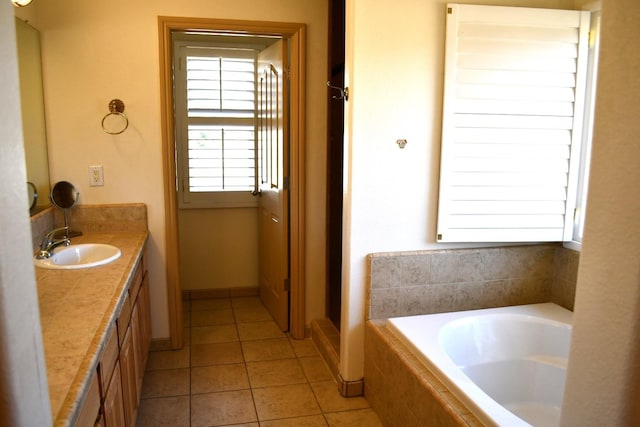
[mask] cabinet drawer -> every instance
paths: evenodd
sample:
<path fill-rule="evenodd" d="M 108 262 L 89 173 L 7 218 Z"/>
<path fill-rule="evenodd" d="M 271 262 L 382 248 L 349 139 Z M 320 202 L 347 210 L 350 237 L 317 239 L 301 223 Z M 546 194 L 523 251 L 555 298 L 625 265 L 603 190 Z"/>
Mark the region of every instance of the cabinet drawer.
<path fill-rule="evenodd" d="M 98 367 L 98 371 L 100 379 L 100 396 L 104 397 L 113 371 L 118 358 L 119 351 L 118 342 L 116 331 L 116 328 L 114 327 L 108 335 L 107 341 L 100 361 Z"/>

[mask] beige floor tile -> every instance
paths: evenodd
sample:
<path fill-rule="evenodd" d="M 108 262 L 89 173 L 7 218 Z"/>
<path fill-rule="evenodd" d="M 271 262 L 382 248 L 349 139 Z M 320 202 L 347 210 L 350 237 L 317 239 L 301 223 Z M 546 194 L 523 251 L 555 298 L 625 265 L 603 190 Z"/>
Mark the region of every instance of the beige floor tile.
<path fill-rule="evenodd" d="M 314 415 L 312 416 L 291 418 L 275 420 L 263 421 L 260 422 L 260 427 L 327 427 L 327 423 L 323 415 Z M 366 427 L 363 424 L 362 427 Z"/>
<path fill-rule="evenodd" d="M 325 415 L 330 427 L 383 427 L 383 425 L 373 410 L 369 409 L 360 409 L 351 411 L 328 413 Z"/>
<path fill-rule="evenodd" d="M 191 312 L 189 311 L 187 312 L 183 312 L 183 327 L 190 327 L 191 325 L 191 317 L 192 319 Z"/>
<path fill-rule="evenodd" d="M 338 390 L 335 382 L 333 380 L 313 383 L 310 384 L 323 412 L 334 412 L 351 410 L 369 408 L 368 402 L 362 397 L 354 397 L 346 398 L 341 396 Z"/>
<path fill-rule="evenodd" d="M 256 412 L 253 403 L 252 395 L 250 390 L 240 390 L 227 392 L 193 395 L 191 399 L 191 427 L 203 427 L 249 423 L 257 421 Z"/>
<path fill-rule="evenodd" d="M 260 308 L 264 309 L 265 308 L 262 302 L 258 296 L 250 296 L 248 297 L 237 297 L 231 298 L 231 304 L 234 309 L 241 308 Z"/>
<path fill-rule="evenodd" d="M 227 309 L 231 308 L 231 304 L 229 298 L 215 298 L 211 299 L 201 299 L 191 300 L 191 312 L 198 311 L 206 310 Z"/>
<path fill-rule="evenodd" d="M 234 320 L 233 311 L 230 309 L 219 309 L 217 310 L 211 310 L 195 311 L 191 313 L 191 326 L 206 326 L 228 324 L 233 324 Z"/>
<path fill-rule="evenodd" d="M 185 395 L 189 394 L 190 387 L 189 368 L 182 369 L 174 369 L 150 371 L 146 372 L 143 380 L 142 393 L 142 398 L 164 397 Z"/>
<path fill-rule="evenodd" d="M 306 383 L 306 378 L 297 359 L 280 359 L 280 360 L 249 362 L 246 365 L 250 383 L 252 388 L 257 388 L 282 385 Z"/>
<path fill-rule="evenodd" d="M 186 347 L 191 345 L 191 329 L 190 327 L 186 327 L 184 328 L 183 329 L 183 347 Z"/>
<path fill-rule="evenodd" d="M 139 427 L 190 427 L 190 396 L 180 396 L 178 397 L 158 398 L 141 400 L 139 405 L 136 426 Z"/>
<path fill-rule="evenodd" d="M 237 341 L 238 337 L 235 324 L 231 324 L 227 325 L 219 325 L 209 326 L 191 327 L 191 345 L 197 344 L 218 343 L 222 342 Z"/>
<path fill-rule="evenodd" d="M 219 365 L 200 367 L 195 367 L 191 369 L 191 393 L 194 394 L 249 389 L 249 382 L 246 369 L 244 363 L 239 364 L 227 365 Z"/>
<path fill-rule="evenodd" d="M 245 341 L 241 342 L 244 356 L 246 362 L 282 359 L 296 357 L 287 338 L 277 338 L 273 339 L 252 341 Z"/>
<path fill-rule="evenodd" d="M 260 424 L 257 422 L 253 422 L 251 423 L 247 423 L 228 425 L 224 427 L 260 427 Z"/>
<path fill-rule="evenodd" d="M 233 310 L 236 322 L 241 323 L 262 321 L 273 320 L 271 314 L 263 307 L 258 306 L 256 307 L 234 307 Z"/>
<path fill-rule="evenodd" d="M 232 341 L 234 342 L 229 342 L 205 344 L 195 344 L 191 346 L 191 367 L 224 364 L 240 363 L 244 361 L 241 346 L 239 341 Z"/>
<path fill-rule="evenodd" d="M 265 321 L 246 323 L 238 323 L 237 327 L 240 340 L 244 341 L 277 338 L 285 337 L 285 335 L 273 320 Z"/>
<path fill-rule="evenodd" d="M 151 352 L 147 366 L 136 426 L 169 426 L 304 427 L 341 427 L 351 426 L 381 427 L 381 422 L 363 397 L 345 399 L 340 395 L 328 369 L 311 339 L 295 340 L 282 333 L 257 296 L 192 300 L 184 304 L 184 348 L 176 351 Z"/>
<path fill-rule="evenodd" d="M 302 340 L 294 339 L 290 337 L 289 338 L 292 346 L 297 357 L 306 357 L 319 356 L 320 354 L 317 349 L 314 342 L 311 338 L 307 338 Z"/>
<path fill-rule="evenodd" d="M 333 378 L 330 371 L 326 365 L 323 359 L 319 356 L 315 356 L 313 357 L 302 357 L 298 359 L 309 382 L 316 382 L 332 380 Z"/>
<path fill-rule="evenodd" d="M 308 384 L 299 384 L 297 385 L 291 385 L 254 389 L 253 392 L 256 410 L 260 421 L 284 418 L 300 417 L 311 415 L 320 414 L 321 412 L 312 391 Z"/>
<path fill-rule="evenodd" d="M 158 370 L 169 369 L 188 368 L 190 365 L 190 346 L 184 346 L 181 350 L 158 351 L 149 352 L 148 361 L 146 366 L 146 370 Z"/>

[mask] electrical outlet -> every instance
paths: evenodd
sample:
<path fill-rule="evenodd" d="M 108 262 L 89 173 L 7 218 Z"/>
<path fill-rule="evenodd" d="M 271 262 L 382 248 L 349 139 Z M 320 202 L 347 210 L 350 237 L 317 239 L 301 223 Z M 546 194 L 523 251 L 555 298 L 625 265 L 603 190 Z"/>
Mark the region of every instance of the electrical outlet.
<path fill-rule="evenodd" d="M 103 167 L 102 165 L 98 165 L 94 166 L 89 166 L 89 176 L 90 186 L 104 186 L 104 182 Z"/>

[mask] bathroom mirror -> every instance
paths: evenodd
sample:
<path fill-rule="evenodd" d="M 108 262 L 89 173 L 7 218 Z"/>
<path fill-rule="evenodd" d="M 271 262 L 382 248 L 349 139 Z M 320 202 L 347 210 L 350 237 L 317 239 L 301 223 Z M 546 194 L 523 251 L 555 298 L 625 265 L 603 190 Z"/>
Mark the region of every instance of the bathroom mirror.
<path fill-rule="evenodd" d="M 79 193 L 74 186 L 74 185 L 66 181 L 60 181 L 55 184 L 52 188 L 50 195 L 51 202 L 57 207 L 65 211 L 75 206 L 79 198 Z"/>
<path fill-rule="evenodd" d="M 24 145 L 27 176 L 27 181 L 34 185 L 37 194 L 49 194 L 50 188 L 48 156 L 47 148 L 44 103 L 40 42 L 40 32 L 21 19 L 15 18 L 16 32 L 22 114 Z M 29 212 L 33 214 L 51 205 L 49 200 L 45 197 L 36 198 L 37 205 Z"/>
<path fill-rule="evenodd" d="M 28 201 L 29 211 L 32 212 L 35 208 L 37 205 L 38 198 L 38 194 L 37 189 L 33 183 L 29 182 L 27 182 L 27 187 Z"/>
<path fill-rule="evenodd" d="M 82 235 L 82 232 L 78 231 L 73 231 L 69 229 L 68 218 L 68 210 L 74 207 L 77 203 L 79 199 L 79 193 L 74 186 L 74 185 L 66 181 L 60 181 L 53 185 L 50 195 L 50 200 L 54 206 L 62 210 L 64 218 L 64 228 L 65 226 L 64 237 L 69 238 Z"/>

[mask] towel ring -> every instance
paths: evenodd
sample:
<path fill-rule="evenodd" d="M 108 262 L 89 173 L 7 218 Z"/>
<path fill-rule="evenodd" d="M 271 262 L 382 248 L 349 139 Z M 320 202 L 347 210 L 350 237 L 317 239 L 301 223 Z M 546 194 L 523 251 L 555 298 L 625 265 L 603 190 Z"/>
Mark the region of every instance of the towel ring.
<path fill-rule="evenodd" d="M 124 113 L 125 105 L 120 99 L 113 99 L 108 103 L 109 112 L 103 117 L 101 125 L 104 131 L 105 132 L 112 135 L 117 135 L 123 133 L 128 128 L 129 122 L 127 117 Z M 113 125 L 109 125 L 109 122 L 114 122 Z M 119 124 L 115 122 L 120 122 Z"/>

